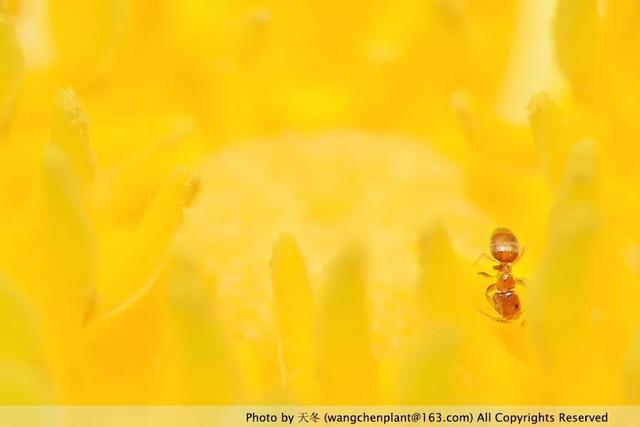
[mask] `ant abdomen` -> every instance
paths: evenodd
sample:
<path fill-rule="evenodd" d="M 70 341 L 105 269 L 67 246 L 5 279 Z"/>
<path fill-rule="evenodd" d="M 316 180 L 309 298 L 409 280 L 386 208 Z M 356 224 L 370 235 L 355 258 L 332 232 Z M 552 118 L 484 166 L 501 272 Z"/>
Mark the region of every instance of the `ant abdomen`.
<path fill-rule="evenodd" d="M 494 308 L 505 320 L 514 320 L 518 318 L 522 311 L 519 297 L 515 292 L 511 291 L 499 292 L 493 295 Z"/>

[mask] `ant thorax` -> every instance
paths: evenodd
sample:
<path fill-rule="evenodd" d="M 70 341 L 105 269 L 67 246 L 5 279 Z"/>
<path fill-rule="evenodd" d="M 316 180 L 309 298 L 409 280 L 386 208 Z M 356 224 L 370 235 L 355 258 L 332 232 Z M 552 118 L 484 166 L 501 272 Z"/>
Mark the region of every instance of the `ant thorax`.
<path fill-rule="evenodd" d="M 498 271 L 511 273 L 511 264 L 509 263 L 504 263 L 502 262 L 497 265 L 493 266 L 494 269 Z"/>
<path fill-rule="evenodd" d="M 515 288 L 516 281 L 511 272 L 509 268 L 508 270 L 502 271 L 498 276 L 496 284 L 498 290 L 502 292 L 509 291 Z"/>

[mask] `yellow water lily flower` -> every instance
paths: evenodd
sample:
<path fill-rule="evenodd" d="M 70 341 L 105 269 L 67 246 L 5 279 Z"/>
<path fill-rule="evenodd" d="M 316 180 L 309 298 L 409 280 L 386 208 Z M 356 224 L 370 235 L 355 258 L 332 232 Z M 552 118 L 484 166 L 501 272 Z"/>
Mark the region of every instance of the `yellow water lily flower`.
<path fill-rule="evenodd" d="M 630 0 L 508 0 L 492 6 L 479 0 L 296 2 L 97 0 L 0 0 L 0 239 L 0 403 L 11 404 L 631 404 L 640 403 L 640 314 L 635 308 L 640 292 L 640 173 L 635 164 L 640 123 L 640 3 Z M 525 313 L 518 320 L 504 323 L 484 295 L 492 281 L 476 274 L 480 270 L 495 272 L 485 259 L 473 266 L 497 226 L 512 229 L 526 250 L 512 271 L 527 284 L 516 288 Z"/>

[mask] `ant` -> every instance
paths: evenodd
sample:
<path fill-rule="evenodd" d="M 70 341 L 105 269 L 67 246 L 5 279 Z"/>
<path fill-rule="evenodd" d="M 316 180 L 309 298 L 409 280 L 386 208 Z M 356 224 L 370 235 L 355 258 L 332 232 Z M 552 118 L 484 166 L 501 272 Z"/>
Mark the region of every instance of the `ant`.
<path fill-rule="evenodd" d="M 477 273 L 484 277 L 493 278 L 497 279 L 495 283 L 491 284 L 485 291 L 485 296 L 488 302 L 501 317 L 495 317 L 481 311 L 484 314 L 494 320 L 501 322 L 509 322 L 518 319 L 522 314 L 520 299 L 515 290 L 516 283 L 523 286 L 527 283 L 523 280 L 515 277 L 512 273 L 511 267 L 521 258 L 524 253 L 524 248 L 521 249 L 518 241 L 514 233 L 508 229 L 504 228 L 498 228 L 491 234 L 490 245 L 490 251 L 492 256 L 482 253 L 476 261 L 476 263 L 483 257 L 499 264 L 492 267 L 497 273 L 494 275 L 481 271 Z"/>

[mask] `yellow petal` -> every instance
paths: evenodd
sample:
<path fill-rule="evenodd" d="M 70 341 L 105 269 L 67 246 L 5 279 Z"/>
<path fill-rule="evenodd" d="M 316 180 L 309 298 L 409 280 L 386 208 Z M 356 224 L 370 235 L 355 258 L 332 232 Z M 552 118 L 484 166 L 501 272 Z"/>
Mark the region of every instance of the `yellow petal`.
<path fill-rule="evenodd" d="M 177 357 L 179 376 L 177 383 L 177 400 L 192 404 L 229 404 L 238 402 L 242 381 L 232 360 L 210 295 L 203 284 L 196 266 L 190 261 L 180 256 L 174 256 L 170 262 L 168 275 L 170 323 L 173 335 L 171 352 Z"/>
<path fill-rule="evenodd" d="M 0 130 L 1 132 L 4 128 L 12 110 L 19 91 L 22 78 L 23 68 L 23 60 L 21 51 L 15 36 L 13 20 L 0 7 L 0 113 Z"/>
<path fill-rule="evenodd" d="M 568 161 L 567 170 L 561 190 L 551 215 L 549 227 L 549 245 L 542 267 L 531 286 L 532 296 L 531 317 L 543 327 L 549 327 L 555 323 L 572 322 L 571 332 L 585 328 L 589 322 L 589 318 L 584 275 L 587 258 L 592 247 L 595 231 L 599 224 L 597 211 L 595 205 L 595 144 L 591 141 L 583 141 L 575 145 Z M 556 343 L 565 350 L 571 345 L 566 339 Z M 546 357 L 561 357 L 563 354 L 554 354 Z"/>
<path fill-rule="evenodd" d="M 166 178 L 177 166 L 182 158 L 181 151 L 184 147 L 182 143 L 181 137 L 173 138 L 131 155 L 122 164 L 117 166 L 115 171 L 105 173 L 96 180 L 96 188 L 94 201 L 95 211 L 101 222 L 106 224 L 127 225 L 135 224 L 142 216 L 153 200 Z"/>
<path fill-rule="evenodd" d="M 49 402 L 51 391 L 42 361 L 43 361 L 42 337 L 34 307 L 15 289 L 10 286 L 5 280 L 0 278 L 0 322 L 3 326 L 3 332 L 0 344 L 0 402 L 4 405 L 19 405 L 42 404 Z"/>
<path fill-rule="evenodd" d="M 56 48 L 56 58 L 67 79 L 84 84 L 93 83 L 107 73 L 112 65 L 121 43 L 127 23 L 128 2 L 120 0 L 100 0 L 89 2 L 78 0 L 54 0 L 48 3 L 48 8 L 52 35 Z"/>
<path fill-rule="evenodd" d="M 568 125 L 559 108 L 547 93 L 541 93 L 532 97 L 529 106 L 529 118 L 534 139 L 541 157 L 543 168 L 553 183 L 559 182 L 565 163 L 570 144 L 574 143 L 574 140 L 570 138 Z"/>
<path fill-rule="evenodd" d="M 85 186 L 92 178 L 95 165 L 94 153 L 89 144 L 88 129 L 87 119 L 83 109 L 77 96 L 72 89 L 68 88 L 59 90 L 55 106 L 51 139 L 53 143 L 59 146 L 65 153 L 71 162 L 73 167 L 74 172 L 80 179 Z"/>
<path fill-rule="evenodd" d="M 421 338 L 416 353 L 407 359 L 406 368 L 401 371 L 398 394 L 402 404 L 426 405 L 441 404 L 454 404 L 463 402 L 464 396 L 469 394 L 468 385 L 464 373 L 460 367 L 459 360 L 461 356 L 463 339 L 459 328 L 451 325 L 448 321 L 442 321 L 433 324 L 431 330 Z"/>
<path fill-rule="evenodd" d="M 122 245 L 114 249 L 109 263 L 102 264 L 98 275 L 99 315 L 108 315 L 129 305 L 147 291 L 161 270 L 167 250 L 181 221 L 183 208 L 190 204 L 199 190 L 199 178 L 180 167 L 173 172 L 159 190 L 135 229 Z"/>
<path fill-rule="evenodd" d="M 93 319 L 82 332 L 78 355 L 74 360 L 74 387 L 67 391 L 67 402 L 71 404 L 90 404 L 98 402 L 102 404 L 143 404 L 149 401 L 157 401 L 161 395 L 159 375 L 159 363 L 165 327 L 163 322 L 166 318 L 164 293 L 164 288 L 160 286 L 153 286 L 134 302 L 111 316 Z"/>
<path fill-rule="evenodd" d="M 275 244 L 271 264 L 271 269 L 276 321 L 279 334 L 279 349 L 284 387 L 296 398 L 305 400 L 313 396 L 317 378 L 314 347 L 315 343 L 314 310 L 308 274 L 303 257 L 293 236 L 289 234 L 283 234 Z"/>
<path fill-rule="evenodd" d="M 418 244 L 420 273 L 418 285 L 422 326 L 416 338 L 417 344 L 401 366 L 398 384 L 398 393 L 403 404 L 415 404 L 456 403 L 465 394 L 463 390 L 467 387 L 464 373 L 460 364 L 460 358 L 463 342 L 463 327 L 474 314 L 476 322 L 482 322 L 483 318 L 476 312 L 469 297 L 474 294 L 481 295 L 483 289 L 478 286 L 475 293 L 472 282 L 465 277 L 473 277 L 471 267 L 465 269 L 451 246 L 446 228 L 439 222 L 434 222 L 421 233 Z"/>
<path fill-rule="evenodd" d="M 420 283 L 420 289 L 423 294 L 423 310 L 430 316 L 458 318 L 461 313 L 467 313 L 471 307 L 467 297 L 472 292 L 465 285 L 469 283 L 462 274 L 463 270 L 457 255 L 453 250 L 450 243 L 447 231 L 441 223 L 437 222 L 433 224 L 421 234 L 419 244 L 419 258 L 421 270 Z"/>
<path fill-rule="evenodd" d="M 0 343 L 0 360 L 14 359 L 22 362 L 33 363 L 39 360 L 42 356 L 41 351 L 40 333 L 34 308 L 28 302 L 19 292 L 8 285 L 5 280 L 0 278 L 0 323 L 4 325 L 3 332 L 3 337 Z"/>
<path fill-rule="evenodd" d="M 637 405 L 640 400 L 640 333 L 637 334 L 628 352 L 624 375 L 624 383 L 626 396 L 630 403 Z"/>
<path fill-rule="evenodd" d="M 73 167 L 70 161 L 57 145 L 49 144 L 46 148 L 43 175 L 43 211 L 45 226 L 45 261 L 42 288 L 37 292 L 42 299 L 45 312 L 44 316 L 48 346 L 53 353 L 54 368 L 64 379 L 68 374 L 69 357 L 75 349 L 91 293 L 94 288 L 95 262 L 95 245 L 93 231 L 84 207 L 78 179 L 74 176 Z"/>
<path fill-rule="evenodd" d="M 21 363 L 17 363 L 13 361 L 7 362 L 0 359 L 0 400 L 3 405 L 42 405 L 50 402 L 51 395 L 43 374 Z M 36 425 L 46 425 L 44 423 Z"/>
<path fill-rule="evenodd" d="M 596 80 L 599 63 L 600 36 L 599 31 L 598 2 L 594 0 L 558 0 L 554 28 L 556 52 L 560 67 L 565 76 L 578 96 L 590 98 L 601 89 L 596 85 L 600 82 Z"/>
<path fill-rule="evenodd" d="M 605 337 L 600 326 L 598 305 L 589 291 L 589 267 L 597 254 L 596 239 L 602 225 L 596 203 L 595 146 L 593 141 L 585 140 L 575 145 L 568 160 L 567 171 L 554 208 L 551 214 L 549 228 L 549 246 L 541 267 L 532 280 L 530 286 L 531 298 L 529 316 L 540 353 L 542 363 L 553 382 L 555 395 L 550 397 L 564 403 L 586 403 L 617 401 L 620 391 L 607 366 Z M 583 375 L 585 371 L 591 372 L 588 376 Z"/>
<path fill-rule="evenodd" d="M 321 311 L 320 328 L 320 373 L 324 386 L 324 403 L 356 404 L 375 403 L 378 397 L 378 380 L 377 365 L 372 353 L 370 324 L 365 277 L 365 267 L 363 255 L 359 249 L 351 248 L 334 261 L 330 268 L 325 290 L 324 303 Z"/>

